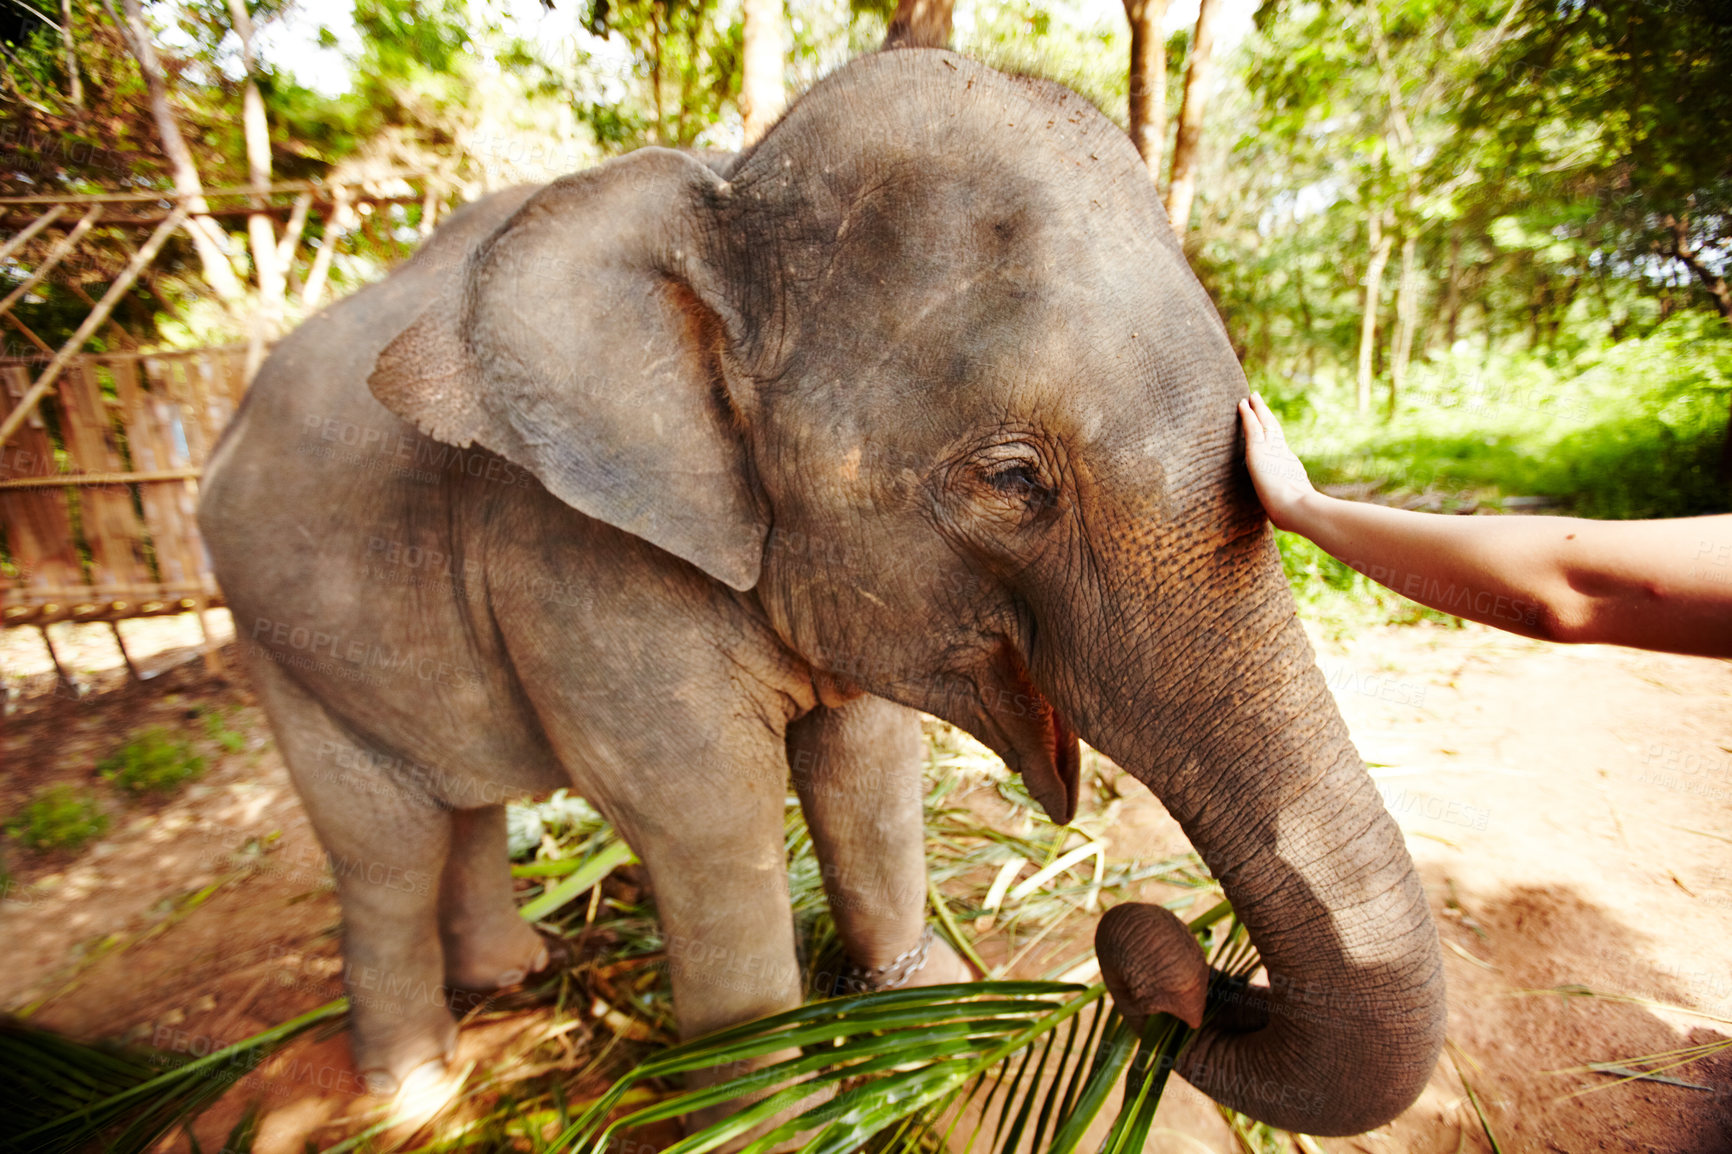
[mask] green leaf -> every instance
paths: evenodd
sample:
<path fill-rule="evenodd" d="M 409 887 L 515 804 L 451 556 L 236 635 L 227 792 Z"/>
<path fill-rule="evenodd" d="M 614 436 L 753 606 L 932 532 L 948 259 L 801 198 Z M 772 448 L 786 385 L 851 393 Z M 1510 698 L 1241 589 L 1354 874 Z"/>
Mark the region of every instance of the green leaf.
<path fill-rule="evenodd" d="M 636 856 L 623 841 L 616 840 L 609 843 L 578 866 L 562 881 L 520 907 L 519 914 L 527 921 L 533 922 L 542 920 L 566 906 L 578 896 L 598 885 L 615 867 L 637 861 Z"/>
<path fill-rule="evenodd" d="M 114 1154 L 141 1154 L 225 1093 L 230 1086 L 301 1033 L 347 1013 L 347 999 L 338 999 L 236 1044 L 162 1070 L 162 1055 L 135 1054 L 107 1047 L 88 1045 L 13 1021 L 0 1026 L 0 1083 L 20 1092 L 20 1104 L 8 1107 L 8 1124 L 22 1129 L 7 1141 L 9 1149 L 73 1149 L 103 1137 L 103 1149 Z"/>

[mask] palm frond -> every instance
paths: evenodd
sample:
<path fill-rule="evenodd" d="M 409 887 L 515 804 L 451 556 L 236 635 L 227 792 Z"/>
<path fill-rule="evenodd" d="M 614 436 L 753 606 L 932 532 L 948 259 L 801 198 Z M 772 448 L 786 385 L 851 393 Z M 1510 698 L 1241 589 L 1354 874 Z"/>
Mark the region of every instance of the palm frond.
<path fill-rule="evenodd" d="M 741 1154 L 758 1154 L 791 1140 L 801 1141 L 803 1154 L 844 1154 L 865 1146 L 881 1154 L 942 1149 L 999 1154 L 1021 1151 L 1073 1154 L 1129 1069 L 1124 1101 L 1101 1147 L 1102 1154 L 1130 1154 L 1143 1148 L 1169 1074 L 1194 1032 L 1169 1014 L 1151 1015 L 1139 1032 L 1106 1005 L 1104 986 L 1043 982 L 990 981 L 856 995 L 821 1001 L 669 1048 L 622 1078 L 553 1141 L 550 1150 L 604 1154 L 622 1131 L 734 1103 L 739 1109 L 669 1148 L 669 1154 L 701 1154 L 747 1140 Z M 798 1053 L 738 1077 L 664 1098 L 652 1106 L 617 1116 L 622 1098 L 644 1081 L 763 1060 L 792 1050 Z M 1249 976 L 1257 959 L 1236 919 L 1219 937 L 1214 956 L 1235 977 Z M 1231 910 L 1222 902 L 1191 923 L 1204 936 Z"/>
<path fill-rule="evenodd" d="M 109 1154 L 141 1154 L 182 1123 L 196 1116 L 252 1070 L 298 1035 L 347 1013 L 347 999 L 338 999 L 289 1021 L 202 1057 L 181 1060 L 102 1045 L 88 1045 L 18 1021 L 0 1022 L 0 1082 L 9 1100 L 2 1105 L 10 1133 L 0 1140 L 0 1149 L 8 1153 L 75 1149 L 100 1138 Z"/>

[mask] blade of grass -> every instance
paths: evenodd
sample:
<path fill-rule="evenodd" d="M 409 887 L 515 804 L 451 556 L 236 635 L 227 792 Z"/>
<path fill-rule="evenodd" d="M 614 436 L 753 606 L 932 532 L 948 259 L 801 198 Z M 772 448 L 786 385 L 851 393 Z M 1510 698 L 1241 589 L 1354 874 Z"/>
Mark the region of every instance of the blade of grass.
<path fill-rule="evenodd" d="M 1713 1092 L 1714 1087 L 1665 1076 L 1659 1073 L 1636 1070 L 1614 1062 L 1596 1062 L 1587 1064 L 1591 1072 L 1619 1075 L 1626 1081 L 1637 1080 L 1649 1081 L 1689 1089 Z"/>
<path fill-rule="evenodd" d="M 928 894 L 931 905 L 950 942 L 980 974 L 986 974 L 991 970 L 974 950 L 969 940 L 960 930 L 953 919 L 946 903 L 933 881 L 928 877 Z"/>
<path fill-rule="evenodd" d="M 556 912 L 599 883 L 616 867 L 636 861 L 636 856 L 623 841 L 613 841 L 577 867 L 563 880 L 519 908 L 519 914 L 527 921 L 534 922 L 539 921 Z"/>
<path fill-rule="evenodd" d="M 1462 1068 L 1460 1059 L 1461 1055 L 1454 1043 L 1450 1042 L 1447 1046 L 1450 1060 L 1483 1133 L 1491 1147 L 1493 1154 L 1502 1154 L 1502 1149 L 1493 1132 L 1477 1094 Z"/>

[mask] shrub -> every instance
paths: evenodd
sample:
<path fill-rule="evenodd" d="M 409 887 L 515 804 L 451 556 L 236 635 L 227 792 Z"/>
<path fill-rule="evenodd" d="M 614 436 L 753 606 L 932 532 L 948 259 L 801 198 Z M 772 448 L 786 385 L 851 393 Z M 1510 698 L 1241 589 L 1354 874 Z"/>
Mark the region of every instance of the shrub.
<path fill-rule="evenodd" d="M 42 850 L 75 848 L 106 831 L 108 818 L 99 808 L 97 799 L 91 791 L 67 785 L 58 785 L 42 790 L 16 815 L 5 824 L 7 833 L 31 848 Z"/>
<path fill-rule="evenodd" d="M 98 769 L 102 777 L 122 789 L 135 793 L 147 791 L 172 791 L 185 782 L 202 774 L 205 768 L 204 758 L 194 753 L 186 741 L 176 739 L 164 729 L 154 728 L 136 735 L 107 759 L 99 763 Z"/>
<path fill-rule="evenodd" d="M 228 709 L 213 709 L 204 714 L 204 727 L 207 735 L 221 748 L 228 753 L 238 753 L 245 749 L 246 742 L 244 734 L 227 726 Z"/>
<path fill-rule="evenodd" d="M 1689 312 L 1672 318 L 1644 337 L 1551 359 L 1531 352 L 1485 354 L 1463 347 L 1415 364 L 1395 419 L 1383 419 L 1381 390 L 1373 414 L 1357 414 L 1347 393 L 1306 395 L 1314 408 L 1292 405 L 1289 435 L 1316 482 L 1372 485 L 1389 495 L 1439 493 L 1465 505 L 1514 495 L 1550 497 L 1559 511 L 1599 518 L 1682 516 L 1724 511 L 1729 495 L 1716 474 L 1732 391 L 1732 329 L 1715 316 Z"/>

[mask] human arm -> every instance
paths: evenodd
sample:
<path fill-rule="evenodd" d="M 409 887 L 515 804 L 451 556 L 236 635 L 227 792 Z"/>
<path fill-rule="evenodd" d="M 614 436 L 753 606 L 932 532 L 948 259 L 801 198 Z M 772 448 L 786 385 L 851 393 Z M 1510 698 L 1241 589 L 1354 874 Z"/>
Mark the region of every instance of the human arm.
<path fill-rule="evenodd" d="M 1276 527 L 1306 535 L 1328 553 L 1395 592 L 1436 609 L 1527 636 L 1562 642 L 1597 642 L 1684 653 L 1732 657 L 1732 515 L 1641 521 L 1600 521 L 1561 517 L 1452 517 L 1408 511 L 1330 497 L 1315 490 L 1261 397 L 1239 402 L 1247 443 L 1247 463 L 1259 496 Z"/>

